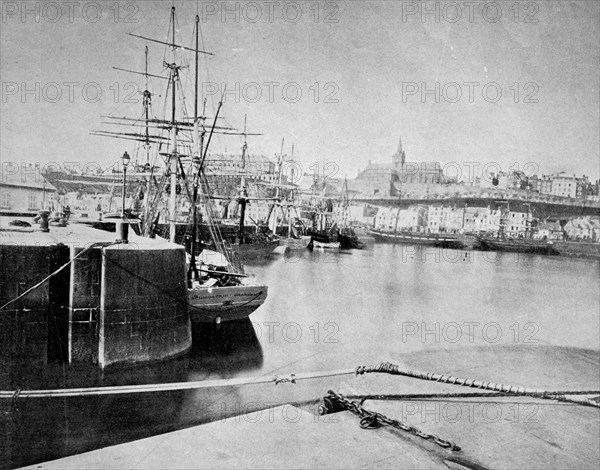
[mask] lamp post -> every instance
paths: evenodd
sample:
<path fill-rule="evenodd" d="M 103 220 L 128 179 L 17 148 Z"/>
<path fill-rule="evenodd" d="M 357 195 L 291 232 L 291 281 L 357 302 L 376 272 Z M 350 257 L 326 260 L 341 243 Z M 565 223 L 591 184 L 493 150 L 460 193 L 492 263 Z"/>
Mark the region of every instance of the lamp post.
<path fill-rule="evenodd" d="M 126 219 L 125 210 L 125 204 L 126 182 L 126 175 L 127 167 L 130 161 L 130 157 L 126 150 L 122 156 L 123 172 L 122 199 L 122 204 L 121 221 L 119 231 L 120 238 L 116 242 L 123 243 L 128 243 L 128 230 L 129 226 Z"/>

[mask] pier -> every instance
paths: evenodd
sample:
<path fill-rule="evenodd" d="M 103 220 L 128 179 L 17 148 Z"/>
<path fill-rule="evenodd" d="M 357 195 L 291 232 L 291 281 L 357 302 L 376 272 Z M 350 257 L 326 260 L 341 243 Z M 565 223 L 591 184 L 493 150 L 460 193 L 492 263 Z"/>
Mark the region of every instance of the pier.
<path fill-rule="evenodd" d="M 163 360 L 183 353 L 191 347 L 191 326 L 186 298 L 185 261 L 184 248 L 161 240 L 139 237 L 132 233 L 128 243 L 117 243 L 115 234 L 75 224 L 65 227 L 51 226 L 49 232 L 41 232 L 30 218 L 32 228 L 10 226 L 10 218 L 2 217 L 0 224 L 0 266 L 3 281 L 0 292 L 0 305 L 4 305 L 0 319 L 2 335 L 0 355 L 8 360 L 29 361 L 42 365 L 52 360 L 61 360 L 67 363 L 93 363 L 103 367 Z M 40 285 L 24 295 L 25 290 Z"/>

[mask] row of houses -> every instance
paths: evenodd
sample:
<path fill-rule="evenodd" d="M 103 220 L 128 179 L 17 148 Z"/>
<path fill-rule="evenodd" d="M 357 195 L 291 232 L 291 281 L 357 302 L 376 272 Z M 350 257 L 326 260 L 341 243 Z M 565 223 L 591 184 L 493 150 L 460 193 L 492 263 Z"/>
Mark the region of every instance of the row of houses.
<path fill-rule="evenodd" d="M 553 196 L 574 199 L 583 199 L 595 201 L 599 201 L 599 195 L 600 183 L 590 181 L 588 176 L 567 175 L 563 172 L 551 175 L 535 175 L 527 176 L 524 172 L 518 171 L 503 172 L 501 171 L 491 177 L 478 181 L 479 186 L 483 188 L 494 188 L 504 190 L 529 190 L 536 193 Z"/>
<path fill-rule="evenodd" d="M 573 217 L 568 220 L 550 220 L 540 221 L 527 212 L 509 211 L 487 207 L 466 207 L 431 205 L 415 205 L 404 209 L 385 207 L 376 208 L 376 213 L 374 217 L 360 218 L 359 211 L 354 211 L 355 218 L 378 229 L 404 231 L 411 231 L 423 233 L 472 233 L 498 235 L 501 229 L 506 236 L 515 238 L 532 236 L 534 238 L 554 240 L 573 240 L 598 242 L 600 238 L 600 216 Z"/>
<path fill-rule="evenodd" d="M 502 215 L 500 209 L 483 208 L 431 205 L 415 205 L 405 209 L 384 207 L 379 208 L 374 220 L 374 227 L 386 230 L 405 230 L 428 233 L 458 233 L 462 232 L 477 233 L 499 233 Z M 507 219 L 506 230 L 508 235 L 515 236 L 525 232 L 527 228 L 531 223 L 531 216 L 525 213 L 517 212 L 510 212 Z"/>

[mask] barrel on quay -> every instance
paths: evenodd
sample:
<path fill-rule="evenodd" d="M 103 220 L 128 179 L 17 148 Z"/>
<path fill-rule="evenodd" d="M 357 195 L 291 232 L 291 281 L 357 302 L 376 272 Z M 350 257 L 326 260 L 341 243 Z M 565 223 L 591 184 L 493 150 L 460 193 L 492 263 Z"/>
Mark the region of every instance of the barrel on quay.
<path fill-rule="evenodd" d="M 50 227 L 50 232 L 42 232 L 32 220 L 23 220 L 31 225 L 11 226 L 7 217 L 0 219 L 0 307 L 3 311 L 0 320 L 1 329 L 0 356 L 12 360 L 29 360 L 41 365 L 56 360 L 72 363 L 94 363 L 101 367 L 157 361 L 185 353 L 191 346 L 191 323 L 188 313 L 184 248 L 167 242 L 130 235 L 127 243 L 117 243 L 115 234 L 75 224 L 64 227 Z"/>

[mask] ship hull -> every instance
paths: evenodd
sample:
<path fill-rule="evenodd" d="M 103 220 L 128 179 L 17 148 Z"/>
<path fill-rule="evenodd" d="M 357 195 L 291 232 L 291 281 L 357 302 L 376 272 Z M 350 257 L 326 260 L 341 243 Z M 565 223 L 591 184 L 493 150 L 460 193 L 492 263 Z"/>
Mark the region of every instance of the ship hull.
<path fill-rule="evenodd" d="M 340 242 L 334 242 L 324 243 L 319 241 L 313 240 L 312 244 L 313 248 L 313 249 L 322 250 L 339 250 L 341 245 Z"/>
<path fill-rule="evenodd" d="M 279 240 L 270 240 L 268 241 L 258 241 L 254 243 L 240 244 L 232 244 L 231 248 L 234 253 L 238 254 L 242 261 L 254 259 L 269 256 L 279 244 Z"/>
<path fill-rule="evenodd" d="M 280 240 L 280 246 L 286 246 L 290 249 L 302 249 L 307 248 L 310 243 L 312 239 L 310 236 L 303 236 L 300 238 L 286 238 Z"/>
<path fill-rule="evenodd" d="M 337 242 L 337 233 L 333 232 L 333 233 L 322 231 L 311 230 L 307 230 L 306 234 L 311 237 L 312 243 L 317 242 L 325 244 L 329 243 L 333 243 Z"/>
<path fill-rule="evenodd" d="M 353 229 L 343 229 L 345 233 L 340 231 L 337 238 L 340 243 L 341 249 L 363 249 L 364 245 L 356 234 Z"/>
<path fill-rule="evenodd" d="M 540 242 L 520 240 L 509 240 L 485 238 L 480 238 L 480 245 L 482 250 L 487 251 L 500 251 L 524 253 L 538 254 L 555 255 L 559 253 L 554 245 L 546 242 Z"/>
<path fill-rule="evenodd" d="M 232 321 L 246 318 L 261 306 L 266 300 L 268 292 L 268 287 L 261 285 L 257 286 L 200 287 L 187 290 L 192 323 L 218 323 L 226 321 Z"/>
<path fill-rule="evenodd" d="M 441 234 L 426 234 L 399 232 L 387 232 L 375 230 L 370 230 L 369 234 L 374 237 L 375 241 L 378 242 L 404 244 L 411 244 L 428 245 L 447 248 L 464 248 L 457 235 Z"/>

